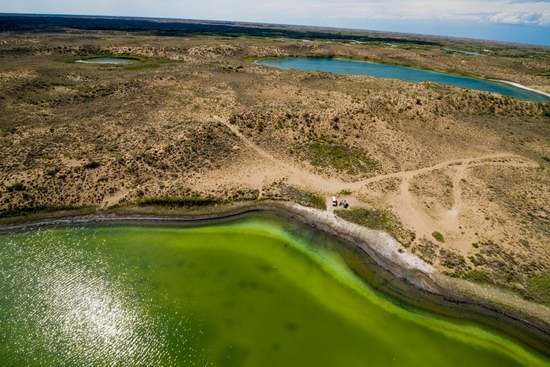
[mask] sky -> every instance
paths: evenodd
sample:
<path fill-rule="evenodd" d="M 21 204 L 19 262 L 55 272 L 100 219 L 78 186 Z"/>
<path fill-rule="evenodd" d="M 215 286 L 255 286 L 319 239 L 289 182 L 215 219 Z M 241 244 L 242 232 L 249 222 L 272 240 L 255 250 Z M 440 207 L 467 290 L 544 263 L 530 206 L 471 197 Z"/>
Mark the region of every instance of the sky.
<path fill-rule="evenodd" d="M 550 46 L 550 0 L 354 0 L 265 0 L 261 1 L 245 0 L 150 0 L 146 1 L 132 0 L 0 0 L 0 12 L 9 13 L 79 14 L 92 15 L 137 16 L 153 17 L 241 21 L 337 27 L 474 38 L 542 45 Z"/>

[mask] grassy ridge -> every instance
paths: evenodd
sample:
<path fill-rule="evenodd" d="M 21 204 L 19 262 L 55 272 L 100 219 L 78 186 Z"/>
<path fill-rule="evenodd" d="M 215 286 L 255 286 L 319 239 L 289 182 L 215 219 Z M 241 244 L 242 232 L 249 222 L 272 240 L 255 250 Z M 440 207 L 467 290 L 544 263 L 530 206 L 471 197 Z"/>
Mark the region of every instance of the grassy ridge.
<path fill-rule="evenodd" d="M 202 207 L 209 206 L 221 203 L 221 201 L 213 199 L 208 198 L 194 197 L 187 198 L 171 197 L 166 197 L 162 198 L 146 198 L 138 199 L 135 203 L 139 206 L 152 206 L 175 207 Z"/>
<path fill-rule="evenodd" d="M 61 211 L 77 210 L 82 209 L 82 207 L 70 206 L 40 206 L 38 207 L 26 207 L 18 208 L 10 210 L 0 211 L 0 218 L 4 218 L 28 215 L 40 213 L 49 213 Z"/>

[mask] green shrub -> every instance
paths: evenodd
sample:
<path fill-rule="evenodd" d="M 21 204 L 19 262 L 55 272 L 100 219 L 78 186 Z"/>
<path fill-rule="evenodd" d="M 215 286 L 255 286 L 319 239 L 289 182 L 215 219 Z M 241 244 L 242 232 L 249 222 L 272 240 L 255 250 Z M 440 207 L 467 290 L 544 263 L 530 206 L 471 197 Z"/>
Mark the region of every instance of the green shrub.
<path fill-rule="evenodd" d="M 101 166 L 101 164 L 99 162 L 95 161 L 91 161 L 87 163 L 84 166 L 85 169 L 95 169 Z"/>
<path fill-rule="evenodd" d="M 263 132 L 263 131 L 265 127 L 264 121 L 260 120 L 256 122 L 256 131 L 259 133 Z"/>
<path fill-rule="evenodd" d="M 432 234 L 433 237 L 438 241 L 442 243 L 444 243 L 445 242 L 444 237 L 440 232 L 436 231 L 435 230 Z"/>

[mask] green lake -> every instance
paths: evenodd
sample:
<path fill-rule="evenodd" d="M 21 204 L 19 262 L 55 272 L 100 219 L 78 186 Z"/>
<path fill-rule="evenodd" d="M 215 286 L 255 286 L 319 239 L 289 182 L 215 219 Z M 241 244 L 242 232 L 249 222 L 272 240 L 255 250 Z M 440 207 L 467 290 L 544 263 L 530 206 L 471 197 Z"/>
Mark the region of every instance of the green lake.
<path fill-rule="evenodd" d="M 347 266 L 336 242 L 328 236 L 272 215 L 251 215 L 219 224 L 190 227 L 162 224 L 136 223 L 43 228 L 0 235 L 0 366 L 367 366 L 549 366 L 549 362 L 506 337 L 470 323 L 453 321 L 416 310 L 402 308 L 370 287 Z"/>
<path fill-rule="evenodd" d="M 549 102 L 550 98 L 548 95 L 502 82 L 481 79 L 402 66 L 334 58 L 270 58 L 257 61 L 258 64 L 271 67 L 304 71 L 316 71 L 327 72 L 336 74 L 365 75 L 382 78 L 397 79 L 414 82 L 422 82 L 426 81 L 463 88 L 496 93 L 522 100 L 537 102 Z"/>

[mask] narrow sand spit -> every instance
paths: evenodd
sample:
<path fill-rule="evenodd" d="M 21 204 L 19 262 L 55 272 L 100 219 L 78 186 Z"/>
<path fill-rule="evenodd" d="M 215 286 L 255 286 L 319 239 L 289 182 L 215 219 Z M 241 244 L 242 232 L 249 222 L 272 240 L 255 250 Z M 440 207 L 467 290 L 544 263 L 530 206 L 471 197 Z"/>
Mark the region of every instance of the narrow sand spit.
<path fill-rule="evenodd" d="M 526 90 L 545 96 L 550 98 L 550 94 L 543 92 L 539 90 L 534 89 L 518 83 L 502 80 L 494 80 L 501 83 L 507 84 Z"/>

